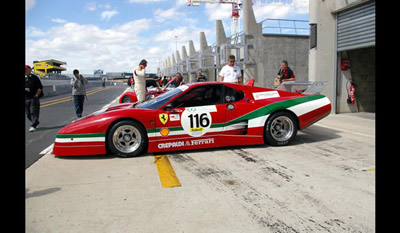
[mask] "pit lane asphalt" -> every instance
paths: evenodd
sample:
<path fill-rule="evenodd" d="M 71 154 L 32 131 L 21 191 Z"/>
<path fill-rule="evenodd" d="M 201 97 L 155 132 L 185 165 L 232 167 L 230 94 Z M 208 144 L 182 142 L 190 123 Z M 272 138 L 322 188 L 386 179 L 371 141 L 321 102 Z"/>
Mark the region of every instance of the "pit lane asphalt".
<path fill-rule="evenodd" d="M 244 146 L 175 152 L 165 154 L 179 179 L 181 185 L 165 189 L 160 182 L 157 154 L 146 154 L 131 158 L 121 158 L 109 155 L 58 157 L 49 152 L 26 170 L 26 192 L 25 199 L 26 215 L 25 224 L 26 232 L 83 232 L 87 233 L 110 232 L 128 233 L 133 232 L 232 232 L 236 233 L 251 232 L 269 233 L 332 232 L 375 232 L 375 117 L 370 114 L 340 114 L 330 115 L 313 125 L 299 132 L 294 141 L 290 145 L 282 147 L 274 147 L 266 145 Z"/>
<path fill-rule="evenodd" d="M 30 124 L 29 120 L 25 117 L 25 164 L 25 168 L 27 168 L 33 164 L 47 152 L 46 149 L 51 149 L 51 146 L 54 141 L 57 132 L 67 124 L 76 119 L 73 100 L 67 97 L 71 97 L 70 93 L 52 97 L 40 98 L 41 106 L 39 120 L 40 123 L 37 128 L 37 131 L 33 132 L 29 132 Z M 105 88 L 97 87 L 90 88 L 86 90 L 88 95 L 84 103 L 84 107 L 83 116 L 87 115 L 102 108 L 103 107 L 119 97 L 127 88 L 126 82 L 116 82 L 116 85 L 109 85 Z"/>

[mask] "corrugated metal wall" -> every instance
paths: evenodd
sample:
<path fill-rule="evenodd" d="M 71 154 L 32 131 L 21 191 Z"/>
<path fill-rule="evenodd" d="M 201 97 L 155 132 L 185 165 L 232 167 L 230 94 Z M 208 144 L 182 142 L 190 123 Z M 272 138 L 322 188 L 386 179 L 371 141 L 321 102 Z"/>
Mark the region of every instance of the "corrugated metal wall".
<path fill-rule="evenodd" d="M 337 51 L 341 51 L 375 46 L 375 1 L 370 2 L 338 13 L 337 17 L 338 21 L 337 26 Z"/>

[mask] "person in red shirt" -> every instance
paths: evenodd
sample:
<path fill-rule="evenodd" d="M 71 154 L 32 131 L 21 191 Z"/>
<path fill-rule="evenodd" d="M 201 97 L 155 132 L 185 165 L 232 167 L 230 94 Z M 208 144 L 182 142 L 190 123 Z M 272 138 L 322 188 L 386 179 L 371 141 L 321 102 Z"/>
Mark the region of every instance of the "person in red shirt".
<path fill-rule="evenodd" d="M 133 76 L 131 76 L 128 81 L 128 87 L 129 85 L 132 89 L 133 91 L 134 89 L 134 81 Z"/>
<path fill-rule="evenodd" d="M 174 78 L 170 81 L 168 82 L 164 88 L 164 91 L 166 91 L 167 87 L 171 84 L 172 84 L 176 87 L 181 86 L 179 85 L 185 84 L 185 80 L 183 76 L 178 72 Z"/>
<path fill-rule="evenodd" d="M 279 78 L 279 86 L 282 82 L 289 81 L 295 81 L 295 76 L 293 71 L 288 66 L 288 62 L 285 60 L 284 59 L 281 63 L 281 67 L 277 74 L 277 75 L 275 78 L 275 80 L 278 80 Z"/>

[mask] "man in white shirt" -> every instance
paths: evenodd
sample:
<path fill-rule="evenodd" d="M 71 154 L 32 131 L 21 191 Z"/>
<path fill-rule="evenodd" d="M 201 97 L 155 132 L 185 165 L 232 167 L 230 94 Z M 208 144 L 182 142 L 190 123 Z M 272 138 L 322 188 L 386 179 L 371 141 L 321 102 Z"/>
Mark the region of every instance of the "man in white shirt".
<path fill-rule="evenodd" d="M 134 69 L 133 74 L 135 84 L 134 87 L 135 92 L 139 103 L 145 101 L 145 95 L 147 90 L 146 87 L 145 73 L 145 69 L 147 65 L 147 61 L 144 59 L 142 59 L 139 64 L 139 66 Z"/>
<path fill-rule="evenodd" d="M 228 64 L 223 67 L 219 73 L 219 81 L 224 82 L 230 82 L 235 83 L 242 84 L 242 77 L 240 67 L 236 66 L 235 63 L 235 57 L 234 55 L 230 55 L 228 59 Z"/>

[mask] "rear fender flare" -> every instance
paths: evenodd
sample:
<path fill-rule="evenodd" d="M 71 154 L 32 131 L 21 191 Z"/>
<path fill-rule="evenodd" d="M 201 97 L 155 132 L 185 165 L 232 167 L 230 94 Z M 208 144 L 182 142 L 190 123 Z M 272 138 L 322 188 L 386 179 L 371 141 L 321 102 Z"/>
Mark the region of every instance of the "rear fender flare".
<path fill-rule="evenodd" d="M 294 112 L 287 109 L 278 109 L 280 110 L 276 110 L 270 113 L 268 117 L 266 119 L 264 123 L 264 129 L 265 127 L 267 122 L 270 117 L 274 114 L 278 112 L 287 112 L 291 114 L 295 117 L 298 128 L 297 126 L 298 131 L 299 130 L 301 129 L 300 126 L 299 118 L 298 117 Z"/>
<path fill-rule="evenodd" d="M 298 116 L 293 112 L 289 110 L 285 109 L 281 109 L 270 113 L 270 114 L 267 118 L 264 124 L 263 133 L 264 143 L 272 145 L 287 145 L 293 138 L 288 140 L 282 144 L 278 144 L 281 142 L 277 142 L 277 144 L 273 143 L 274 142 L 269 141 L 266 135 L 267 127 L 268 129 L 267 124 L 270 119 L 278 113 L 283 113 L 292 116 L 295 121 L 296 122 L 293 122 L 297 124 L 297 128 L 295 129 L 294 134 L 295 135 L 297 134 L 297 130 L 300 130 L 300 126 Z M 274 144 L 271 144 L 272 143 Z"/>

